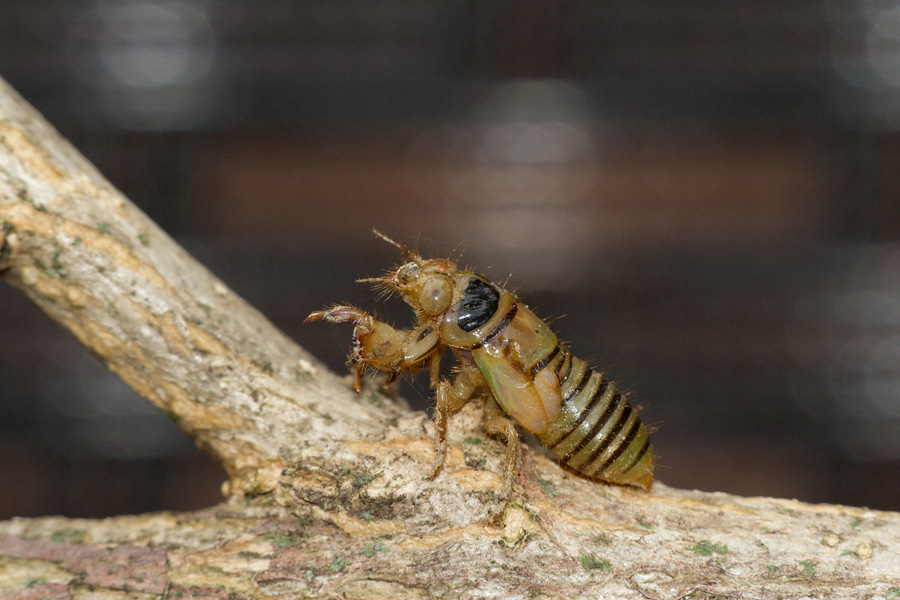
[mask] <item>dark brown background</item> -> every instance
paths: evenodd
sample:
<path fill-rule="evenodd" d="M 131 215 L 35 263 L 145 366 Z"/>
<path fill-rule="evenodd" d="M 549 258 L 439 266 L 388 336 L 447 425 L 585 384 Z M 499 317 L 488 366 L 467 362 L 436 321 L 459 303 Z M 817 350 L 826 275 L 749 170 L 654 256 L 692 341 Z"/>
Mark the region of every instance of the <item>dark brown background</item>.
<path fill-rule="evenodd" d="M 308 311 L 338 300 L 374 307 L 373 294 L 353 279 L 378 274 L 398 258 L 369 234 L 374 226 L 435 256 L 452 255 L 515 287 L 554 326 L 575 352 L 605 369 L 642 403 L 660 456 L 659 479 L 676 486 L 900 509 L 900 2 L 768 1 L 749 3 L 685 0 L 664 3 L 435 1 L 33 0 L 0 2 L 0 72 L 120 188 L 233 287 L 301 343 L 340 370 L 350 337 L 347 328 L 299 327 Z M 24 299 L 5 286 L 0 293 L 0 516 L 54 514 L 89 516 L 205 506 L 217 501 L 223 474 L 164 418 L 145 405 Z M 381 314 L 404 323 L 409 319 L 397 301 L 377 307 Z M 405 393 L 424 408 L 427 393 L 420 384 Z"/>

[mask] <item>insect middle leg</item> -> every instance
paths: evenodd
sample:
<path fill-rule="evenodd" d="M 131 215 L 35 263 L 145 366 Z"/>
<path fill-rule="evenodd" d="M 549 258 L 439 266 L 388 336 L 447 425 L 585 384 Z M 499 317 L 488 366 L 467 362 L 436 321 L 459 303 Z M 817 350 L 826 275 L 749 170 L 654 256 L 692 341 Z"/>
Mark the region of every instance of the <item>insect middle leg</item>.
<path fill-rule="evenodd" d="M 489 397 L 485 403 L 483 411 L 483 428 L 488 435 L 500 438 L 506 442 L 507 447 L 504 468 L 504 482 L 501 494 L 500 505 L 491 517 L 491 522 L 497 522 L 510 502 L 512 491 L 512 484 L 516 469 L 519 438 L 515 425 L 512 420 L 508 418 L 506 414 L 493 397 Z"/>
<path fill-rule="evenodd" d="M 465 405 L 471 398 L 474 392 L 482 385 L 483 381 L 476 366 L 467 364 L 462 359 L 460 363 L 461 369 L 451 383 L 446 380 L 439 382 L 436 388 L 436 405 L 434 419 L 436 429 L 435 442 L 435 458 L 433 471 L 431 476 L 432 480 L 438 475 L 443 465 L 447 448 L 446 436 L 447 432 L 447 422 L 449 414 Z"/>

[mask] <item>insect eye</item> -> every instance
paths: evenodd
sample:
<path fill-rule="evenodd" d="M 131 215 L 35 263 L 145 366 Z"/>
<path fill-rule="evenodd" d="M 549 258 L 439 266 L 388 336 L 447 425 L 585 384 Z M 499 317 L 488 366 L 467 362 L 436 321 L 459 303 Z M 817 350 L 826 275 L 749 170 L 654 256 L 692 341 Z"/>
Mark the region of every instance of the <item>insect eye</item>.
<path fill-rule="evenodd" d="M 407 285 L 418 277 L 419 267 L 416 263 L 408 263 L 399 268 L 397 275 L 397 279 L 401 285 Z"/>
<path fill-rule="evenodd" d="M 419 303 L 424 312 L 430 315 L 435 315 L 444 311 L 449 307 L 452 296 L 452 290 L 451 285 L 448 279 L 442 276 L 433 276 L 423 285 L 419 293 Z"/>
<path fill-rule="evenodd" d="M 464 331 L 471 331 L 484 324 L 491 318 L 498 308 L 499 294 L 495 288 L 483 280 L 473 277 L 469 281 L 461 302 L 457 321 L 460 328 Z"/>

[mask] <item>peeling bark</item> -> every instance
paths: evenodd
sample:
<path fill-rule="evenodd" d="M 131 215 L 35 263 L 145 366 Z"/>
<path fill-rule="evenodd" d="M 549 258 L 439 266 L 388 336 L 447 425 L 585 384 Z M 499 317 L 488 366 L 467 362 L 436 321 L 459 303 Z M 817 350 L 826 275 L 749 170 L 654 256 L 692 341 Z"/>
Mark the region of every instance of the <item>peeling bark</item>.
<path fill-rule="evenodd" d="M 0 598 L 67 598 L 89 595 L 143 598 L 305 597 L 316 598 L 775 598 L 900 598 L 900 513 L 672 489 L 658 483 L 648 492 L 592 483 L 566 471 L 539 451 L 524 446 L 512 504 L 500 528 L 485 525 L 501 483 L 503 446 L 480 433 L 480 407 L 473 401 L 452 418 L 446 467 L 435 481 L 428 480 L 433 453 L 432 427 L 425 415 L 367 388 L 358 398 L 349 385 L 288 339 L 199 264 L 107 182 L 29 106 L 0 79 L 0 276 L 24 293 L 223 464 L 230 476 L 223 505 L 190 514 L 167 513 L 94 520 L 52 518 L 20 519 L 0 523 Z"/>

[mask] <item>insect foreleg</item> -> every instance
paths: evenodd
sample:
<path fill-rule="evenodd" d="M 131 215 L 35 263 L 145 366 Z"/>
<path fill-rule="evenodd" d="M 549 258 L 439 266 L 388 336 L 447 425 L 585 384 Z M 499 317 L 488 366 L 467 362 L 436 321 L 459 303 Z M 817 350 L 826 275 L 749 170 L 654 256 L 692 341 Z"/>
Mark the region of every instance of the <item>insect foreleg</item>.
<path fill-rule="evenodd" d="M 507 442 L 506 455 L 504 467 L 504 483 L 501 494 L 500 505 L 492 517 L 491 522 L 499 520 L 510 501 L 512 489 L 512 483 L 516 468 L 519 437 L 513 421 L 506 416 L 507 415 L 492 396 L 485 403 L 483 413 L 483 428 L 488 435 L 498 437 Z"/>
<path fill-rule="evenodd" d="M 330 323 L 353 323 L 353 346 L 349 359 L 356 372 L 355 390 L 360 392 L 360 378 L 365 368 L 370 367 L 391 373 L 392 377 L 402 371 L 420 368 L 437 347 L 439 339 L 436 333 L 430 328 L 420 327 L 413 330 L 399 330 L 358 308 L 341 305 L 311 313 L 304 322 L 323 320 Z"/>

